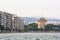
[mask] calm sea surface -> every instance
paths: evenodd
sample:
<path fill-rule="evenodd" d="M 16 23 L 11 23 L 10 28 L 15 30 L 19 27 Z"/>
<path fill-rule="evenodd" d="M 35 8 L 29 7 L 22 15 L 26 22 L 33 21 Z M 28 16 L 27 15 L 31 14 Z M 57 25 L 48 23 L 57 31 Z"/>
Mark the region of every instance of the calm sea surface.
<path fill-rule="evenodd" d="M 7 33 L 5 34 L 0 34 L 0 40 L 60 40 L 60 33 L 8 33 L 10 34 Z"/>

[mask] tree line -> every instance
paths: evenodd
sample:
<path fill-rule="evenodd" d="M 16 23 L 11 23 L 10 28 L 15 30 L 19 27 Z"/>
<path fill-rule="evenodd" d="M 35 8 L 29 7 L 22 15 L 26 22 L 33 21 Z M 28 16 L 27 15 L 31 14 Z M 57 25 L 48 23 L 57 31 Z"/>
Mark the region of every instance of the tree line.
<path fill-rule="evenodd" d="M 26 31 L 42 31 L 46 32 L 51 31 L 60 31 L 60 25 L 59 25 L 47 24 L 48 25 L 44 26 L 45 28 L 44 29 L 42 28 L 38 29 L 38 24 L 36 23 L 32 23 L 28 25 L 23 26 L 25 27 L 24 30 L 24 31 L 28 32 Z"/>

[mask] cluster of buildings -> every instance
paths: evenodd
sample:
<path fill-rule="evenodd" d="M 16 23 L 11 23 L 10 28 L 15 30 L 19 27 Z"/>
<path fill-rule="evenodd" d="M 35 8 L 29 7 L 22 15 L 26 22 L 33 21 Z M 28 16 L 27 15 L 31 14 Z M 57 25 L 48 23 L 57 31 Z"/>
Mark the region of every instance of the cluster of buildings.
<path fill-rule="evenodd" d="M 24 24 L 24 20 L 16 15 L 14 14 L 9 13 L 0 11 L 0 32 L 4 31 L 2 32 L 13 32 L 24 31 L 24 25 L 27 25 L 25 24 L 27 23 Z M 43 28 L 44 30 L 45 26 L 45 25 L 50 24 L 56 25 L 60 25 L 60 22 L 58 21 L 49 21 L 44 18 L 40 18 L 37 23 L 38 25 L 38 29 Z M 1 29 L 1 25 L 3 28 L 1 31 Z M 31 22 L 30 21 L 30 23 L 31 23 Z M 33 22 L 32 21 L 32 23 L 33 23 Z"/>
<path fill-rule="evenodd" d="M 0 10 L 0 26 L 1 24 L 4 28 L 3 29 L 5 30 L 2 30 L 6 32 L 6 30 L 9 31 L 14 32 L 12 31 L 17 31 L 18 30 L 19 31 L 24 29 L 24 24 L 22 19 L 16 15 L 5 12 L 1 12 Z M 0 29 L 0 31 L 1 31 L 1 30 Z"/>

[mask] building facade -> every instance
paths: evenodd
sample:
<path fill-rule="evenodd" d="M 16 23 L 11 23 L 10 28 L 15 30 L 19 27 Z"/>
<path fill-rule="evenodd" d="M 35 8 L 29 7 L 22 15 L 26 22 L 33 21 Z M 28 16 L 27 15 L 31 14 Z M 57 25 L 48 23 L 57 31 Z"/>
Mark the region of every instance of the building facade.
<path fill-rule="evenodd" d="M 4 28 L 3 27 L 4 31 L 7 31 L 11 29 L 12 25 L 12 14 L 4 12 L 1 12 L 0 10 L 0 26 L 1 24 Z"/>
<path fill-rule="evenodd" d="M 6 16 L 5 12 L 0 12 L 0 25 L 3 25 L 5 29 L 6 25 Z"/>
<path fill-rule="evenodd" d="M 6 29 L 7 29 L 11 30 L 12 28 L 12 14 L 8 13 L 6 13 Z"/>
<path fill-rule="evenodd" d="M 0 25 L 3 25 L 4 29 L 3 27 L 4 31 L 6 30 L 7 32 L 8 30 L 10 31 L 17 30 L 15 29 L 20 30 L 24 29 L 24 25 L 23 20 L 19 17 L 15 15 L 14 17 L 14 14 L 7 13 L 5 12 L 1 12 L 0 10 Z"/>
<path fill-rule="evenodd" d="M 20 17 L 16 16 L 14 16 L 13 25 L 14 23 L 13 28 L 13 29 L 22 30 L 24 29 L 24 25 L 23 21 Z"/>

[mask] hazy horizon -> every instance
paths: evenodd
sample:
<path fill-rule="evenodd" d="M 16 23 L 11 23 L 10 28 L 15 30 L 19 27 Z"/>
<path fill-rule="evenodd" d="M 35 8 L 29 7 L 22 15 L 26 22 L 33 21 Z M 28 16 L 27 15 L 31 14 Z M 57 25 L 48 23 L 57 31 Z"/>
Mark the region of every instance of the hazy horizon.
<path fill-rule="evenodd" d="M 14 14 L 15 14 L 21 17 L 41 17 L 41 14 L 42 12 L 44 17 L 53 18 L 59 18 L 60 20 L 60 7 L 59 3 L 60 5 L 60 0 L 0 0 L 0 11 L 8 12 Z"/>

